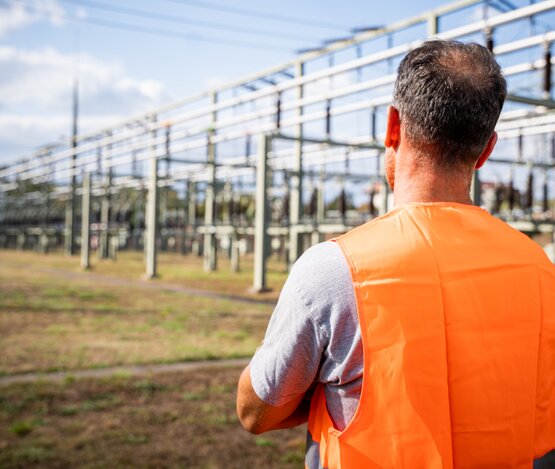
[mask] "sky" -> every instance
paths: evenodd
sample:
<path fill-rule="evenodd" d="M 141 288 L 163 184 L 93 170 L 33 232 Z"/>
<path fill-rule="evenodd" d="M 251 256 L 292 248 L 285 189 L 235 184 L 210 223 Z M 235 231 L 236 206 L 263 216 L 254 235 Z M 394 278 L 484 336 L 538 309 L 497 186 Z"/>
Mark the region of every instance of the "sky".
<path fill-rule="evenodd" d="M 316 0 L 267 2 L 251 0 L 118 0 L 0 0 L 0 166 L 13 162 L 42 145 L 67 139 L 71 132 L 72 82 L 78 76 L 80 105 L 79 131 L 89 132 L 218 85 L 294 58 L 298 50 L 320 45 L 323 40 L 348 36 L 351 28 L 387 24 L 416 15 L 445 4 L 445 0 L 363 1 Z M 255 12 L 255 17 L 242 14 Z"/>

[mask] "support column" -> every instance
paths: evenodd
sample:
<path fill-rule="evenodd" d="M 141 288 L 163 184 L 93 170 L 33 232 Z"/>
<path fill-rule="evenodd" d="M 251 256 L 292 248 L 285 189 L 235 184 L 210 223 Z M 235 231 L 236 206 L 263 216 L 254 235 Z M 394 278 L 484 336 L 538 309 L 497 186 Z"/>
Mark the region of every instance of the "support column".
<path fill-rule="evenodd" d="M 471 184 L 471 188 L 470 192 L 474 205 L 481 206 L 481 183 L 478 170 L 475 170 L 472 179 Z"/>
<path fill-rule="evenodd" d="M 544 54 L 545 64 L 543 80 L 543 94 L 545 99 L 551 99 L 552 77 L 552 66 L 551 61 L 552 57 L 551 50 L 551 43 L 546 43 L 545 46 L 545 56 Z"/>
<path fill-rule="evenodd" d="M 72 134 L 72 157 L 71 178 L 71 182 L 69 204 L 68 210 L 66 210 L 66 218 L 65 223 L 66 227 L 65 232 L 65 250 L 66 254 L 74 256 L 77 252 L 76 239 L 76 204 L 77 206 L 76 193 L 77 177 L 76 173 L 77 149 L 77 137 L 78 129 L 77 125 L 78 115 L 78 82 L 75 78 L 73 89 L 73 111 Z"/>
<path fill-rule="evenodd" d="M 191 243 L 190 247 L 191 253 L 193 250 L 193 244 L 197 242 L 196 237 L 196 215 L 197 193 L 197 185 L 194 181 L 189 181 L 187 186 L 188 196 L 188 205 L 187 209 L 188 213 L 187 219 L 188 223 L 187 232 L 190 233 Z"/>
<path fill-rule="evenodd" d="M 133 248 L 138 250 L 141 246 L 141 236 L 143 232 L 142 227 L 144 219 L 144 192 L 144 188 L 142 187 L 137 190 L 137 197 L 134 203 L 133 226 Z"/>
<path fill-rule="evenodd" d="M 324 223 L 325 219 L 325 165 L 322 164 L 319 177 L 317 194 L 317 198 L 315 220 L 315 228 L 312 234 L 311 244 L 314 245 L 319 243 L 323 241 L 324 239 L 319 227 Z"/>
<path fill-rule="evenodd" d="M 268 250 L 268 237 L 267 233 L 268 217 L 268 206 L 267 187 L 268 181 L 267 160 L 270 143 L 270 139 L 266 134 L 261 134 L 258 143 L 258 155 L 256 179 L 256 200 L 255 223 L 254 273 L 253 291 L 258 292 L 262 292 L 267 291 L 266 278 L 266 265 Z"/>
<path fill-rule="evenodd" d="M 101 200 L 100 223 L 101 229 L 99 242 L 99 257 L 106 260 L 109 256 L 109 225 L 111 205 L 111 194 L 112 172 L 112 168 L 107 169 L 108 173 L 105 177 L 104 193 Z"/>
<path fill-rule="evenodd" d="M 159 195 L 158 186 L 158 160 L 156 154 L 156 145 L 154 142 L 151 149 L 150 164 L 150 172 L 148 184 L 148 194 L 147 198 L 146 223 L 145 251 L 146 255 L 146 278 L 153 278 L 157 276 L 157 248 L 156 244 L 158 235 L 158 199 Z M 151 134 L 153 143 L 156 138 L 156 129 Z"/>
<path fill-rule="evenodd" d="M 185 183 L 183 204 L 182 211 L 181 236 L 181 254 L 187 254 L 187 236 L 189 221 L 188 217 L 189 213 L 188 210 L 189 206 L 190 188 L 190 180 L 188 179 Z"/>
<path fill-rule="evenodd" d="M 386 166 L 384 161 L 384 171 L 383 176 L 381 176 L 382 183 L 381 192 L 381 202 L 380 206 L 378 210 L 380 216 L 386 214 L 389 208 L 388 203 L 390 189 L 388 184 L 387 179 L 385 172 L 385 168 Z M 378 156 L 379 161 L 382 157 L 385 158 L 385 154 Z"/>
<path fill-rule="evenodd" d="M 205 200 L 205 218 L 204 222 L 206 231 L 204 235 L 204 271 L 215 271 L 217 267 L 216 245 L 215 224 L 215 215 L 214 211 L 215 207 L 216 171 L 216 150 L 213 138 L 215 135 L 215 129 L 211 128 L 208 133 L 207 154 L 207 161 L 209 176 L 206 189 Z M 211 104 L 214 105 L 217 103 L 217 95 L 214 91 L 211 96 Z M 217 115 L 215 110 L 212 114 L 212 125 L 215 126 Z"/>
<path fill-rule="evenodd" d="M 64 238 L 65 252 L 68 255 L 76 255 L 76 206 L 77 202 L 76 193 L 76 171 L 75 167 L 76 161 L 76 154 L 77 150 L 75 141 L 74 139 L 73 149 L 71 175 L 70 190 L 69 199 L 67 203 L 65 218 L 65 240 Z"/>
<path fill-rule="evenodd" d="M 104 178 L 104 191 L 101 202 L 100 215 L 100 224 L 101 230 L 99 236 L 99 250 L 98 254 L 101 259 L 107 259 L 109 256 L 109 233 L 111 202 L 112 169 L 110 160 L 111 154 L 111 144 L 108 145 L 104 154 L 105 160 L 105 164 L 102 166 L 105 173 Z M 111 138 L 111 132 L 106 135 Z"/>
<path fill-rule="evenodd" d="M 90 268 L 90 218 L 91 184 L 91 176 L 90 172 L 86 172 L 83 174 L 82 197 L 82 206 L 81 229 L 81 268 L 85 270 Z"/>
<path fill-rule="evenodd" d="M 231 249 L 231 268 L 232 272 L 239 272 L 240 268 L 239 242 L 236 232 L 230 237 Z"/>
<path fill-rule="evenodd" d="M 294 144 L 294 165 L 291 173 L 290 208 L 290 219 L 289 240 L 288 263 L 290 268 L 301 254 L 301 243 L 299 230 L 298 228 L 301 221 L 302 207 L 303 173 L 303 144 L 302 140 L 303 136 L 303 124 L 297 124 L 295 131 L 295 136 L 298 140 Z M 301 62 L 296 62 L 295 77 L 298 79 L 304 75 L 304 64 Z M 303 85 L 297 85 L 295 98 L 299 100 L 303 98 L 304 92 Z M 297 106 L 295 113 L 295 118 L 301 118 L 303 113 L 303 106 Z"/>
<path fill-rule="evenodd" d="M 439 20 L 438 16 L 431 13 L 428 17 L 428 36 L 431 37 L 437 35 L 439 31 Z"/>

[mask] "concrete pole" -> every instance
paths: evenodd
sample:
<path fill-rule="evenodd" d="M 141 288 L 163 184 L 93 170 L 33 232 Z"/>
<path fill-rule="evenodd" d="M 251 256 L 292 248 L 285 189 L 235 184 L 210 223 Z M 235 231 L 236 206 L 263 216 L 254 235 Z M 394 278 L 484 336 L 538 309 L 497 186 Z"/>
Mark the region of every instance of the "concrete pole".
<path fill-rule="evenodd" d="M 290 173 L 291 177 L 290 204 L 290 220 L 289 239 L 288 262 L 290 268 L 301 254 L 301 242 L 298 227 L 301 221 L 302 209 L 303 173 L 303 144 L 302 140 L 303 134 L 303 124 L 298 124 L 295 129 L 295 135 L 298 140 L 294 144 L 294 166 Z M 295 75 L 297 79 L 304 75 L 304 64 L 300 61 L 295 64 Z M 303 85 L 296 86 L 295 99 L 302 99 L 304 92 Z M 304 109 L 300 105 L 295 111 L 295 117 L 301 118 Z"/>
<path fill-rule="evenodd" d="M 91 176 L 90 172 L 83 173 L 82 202 L 82 209 L 81 232 L 81 268 L 85 270 L 90 268 L 90 219 L 91 185 Z"/>
<path fill-rule="evenodd" d="M 214 205 L 215 207 L 216 173 L 216 149 L 213 140 L 215 133 L 214 129 L 209 129 L 207 149 L 207 161 L 209 176 L 206 189 L 205 200 L 205 218 L 204 222 L 206 231 L 204 235 L 204 271 L 215 271 L 217 267 L 216 246 L 216 238 L 214 230 L 215 220 Z M 211 96 L 211 104 L 217 104 L 217 93 L 213 92 Z M 217 117 L 217 112 L 212 112 L 212 124 L 215 124 Z"/>
<path fill-rule="evenodd" d="M 146 213 L 146 233 L 145 242 L 146 264 L 146 278 L 153 278 L 157 276 L 157 248 L 156 244 L 158 235 L 158 199 L 159 195 L 158 186 L 158 160 L 156 157 L 156 143 L 151 146 L 150 168 L 150 172 L 148 184 L 148 191 Z M 156 130 L 153 130 L 151 134 L 152 141 L 156 140 Z"/>
<path fill-rule="evenodd" d="M 270 143 L 270 138 L 264 134 L 260 134 L 258 144 L 258 155 L 256 179 L 256 199 L 255 222 L 254 274 L 253 290 L 258 293 L 259 292 L 267 291 L 266 280 L 266 267 L 268 244 L 267 234 L 268 214 L 268 206 L 267 187 L 268 181 L 267 160 Z"/>

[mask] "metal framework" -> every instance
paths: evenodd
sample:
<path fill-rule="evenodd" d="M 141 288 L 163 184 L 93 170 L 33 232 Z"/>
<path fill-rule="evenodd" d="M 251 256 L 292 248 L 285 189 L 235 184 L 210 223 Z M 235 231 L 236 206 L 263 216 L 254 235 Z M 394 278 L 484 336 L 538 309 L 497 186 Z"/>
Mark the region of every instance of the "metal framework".
<path fill-rule="evenodd" d="M 255 265 L 254 289 L 264 291 L 267 254 L 275 251 L 290 266 L 307 246 L 387 211 L 389 197 L 383 175 L 383 148 L 378 144 L 383 136 L 385 109 L 390 102 L 396 66 L 403 56 L 431 36 L 446 39 L 475 40 L 489 46 L 502 65 L 509 84 L 509 97 L 497 128 L 501 142 L 492 160 L 498 169 L 483 172 L 473 185 L 474 200 L 504 218 L 526 220 L 529 232 L 552 230 L 554 210 L 550 197 L 555 159 L 555 105 L 551 93 L 552 46 L 555 31 L 544 24 L 553 19 L 555 0 L 548 0 L 512 9 L 506 1 L 464 0 L 386 27 L 360 32 L 352 37 L 327 43 L 323 48 L 302 54 L 294 60 L 96 132 L 78 136 L 64 145 L 47 146 L 15 164 L 0 169 L 0 246 L 50 248 L 64 240 L 68 254 L 81 244 L 82 268 L 90 266 L 89 246 L 95 247 L 100 257 L 114 256 L 118 248 L 144 248 L 146 277 L 156 277 L 156 255 L 159 248 L 204 255 L 204 268 L 216 270 L 218 253 L 227 252 L 234 270 L 239 270 L 239 253 L 250 252 L 254 241 Z M 534 201 L 539 179 L 543 179 L 541 207 Z M 527 190 L 516 191 L 524 179 Z M 526 191 L 521 203 L 515 200 Z"/>

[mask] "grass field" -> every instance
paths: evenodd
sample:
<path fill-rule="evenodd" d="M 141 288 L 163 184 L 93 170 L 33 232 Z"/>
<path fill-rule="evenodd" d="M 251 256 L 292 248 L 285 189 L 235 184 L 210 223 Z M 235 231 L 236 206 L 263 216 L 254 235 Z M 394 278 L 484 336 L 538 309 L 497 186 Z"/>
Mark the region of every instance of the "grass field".
<path fill-rule="evenodd" d="M 199 258 L 162 255 L 160 261 L 160 278 L 150 282 L 143 281 L 142 255 L 134 253 L 122 253 L 117 261 L 96 261 L 91 272 L 79 272 L 78 259 L 56 254 L 43 254 L 0 250 L 0 375 L 65 370 L 70 373 L 64 382 L 36 382 L 0 386 L 0 467 L 259 467 L 302 467 L 304 432 L 302 428 L 255 437 L 240 429 L 234 411 L 235 387 L 240 369 L 227 368 L 137 376 L 122 372 L 100 378 L 77 379 L 70 374 L 75 370 L 123 365 L 148 364 L 250 356 L 262 338 L 275 300 L 286 274 L 277 268 L 269 276 L 272 292 L 261 297 L 266 303 L 239 301 L 235 297 L 254 298 L 248 290 L 251 280 L 250 272 L 231 274 L 223 264 L 218 272 L 210 274 L 202 272 Z M 181 290 L 180 286 L 224 293 L 233 297 L 208 297 Z"/>
<path fill-rule="evenodd" d="M 194 268 L 186 263 L 191 259 L 178 256 L 174 262 L 168 255 L 162 265 L 161 279 L 151 282 L 141 281 L 141 270 L 134 271 L 129 267 L 137 263 L 137 253 L 121 256 L 117 262 L 107 261 L 99 264 L 92 273 L 79 273 L 78 261 L 59 254 L 45 256 L 37 254 L 1 251 L 0 261 L 0 375 L 33 371 L 48 371 L 142 363 L 155 363 L 188 360 L 250 356 L 260 341 L 272 309 L 269 305 L 193 296 L 185 293 L 151 288 L 152 284 L 159 285 L 166 280 L 168 270 L 175 273 L 170 277 L 172 284 L 218 291 L 217 285 L 204 280 L 189 281 L 188 277 L 194 277 Z M 230 272 L 220 271 L 213 274 L 220 283 L 228 282 L 223 292 L 248 297 L 248 279 L 244 273 L 236 280 Z M 198 259 L 192 259 L 196 264 L 199 278 L 208 275 L 201 271 Z M 185 274 L 177 275 L 181 263 Z M 117 279 L 129 279 L 121 284 Z M 277 295 L 277 287 L 272 294 Z"/>

